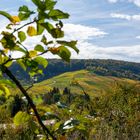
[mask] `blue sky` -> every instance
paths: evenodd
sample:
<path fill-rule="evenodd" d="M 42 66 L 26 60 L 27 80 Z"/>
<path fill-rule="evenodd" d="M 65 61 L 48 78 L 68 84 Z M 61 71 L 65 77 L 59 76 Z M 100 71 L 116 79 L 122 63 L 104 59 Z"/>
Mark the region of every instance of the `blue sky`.
<path fill-rule="evenodd" d="M 71 15 L 70 19 L 64 21 L 65 24 L 64 29 L 66 33 L 66 39 L 75 39 L 79 41 L 78 46 L 81 54 L 77 55 L 73 51 L 72 57 L 75 58 L 86 58 L 84 59 L 91 58 L 116 59 L 130 61 L 140 62 L 140 0 L 58 0 L 56 7 L 61 9 L 67 12 Z M 16 14 L 15 10 L 18 10 L 18 7 L 25 4 L 25 5 L 32 6 L 31 0 L 0 0 L 0 10 L 6 10 L 12 14 Z M 32 41 L 28 39 L 27 45 L 31 45 L 37 42 L 35 38 Z M 0 17 L 1 22 L 0 26 L 3 27 L 5 22 L 6 22 L 4 18 Z M 48 57 L 51 57 L 50 53 Z"/>

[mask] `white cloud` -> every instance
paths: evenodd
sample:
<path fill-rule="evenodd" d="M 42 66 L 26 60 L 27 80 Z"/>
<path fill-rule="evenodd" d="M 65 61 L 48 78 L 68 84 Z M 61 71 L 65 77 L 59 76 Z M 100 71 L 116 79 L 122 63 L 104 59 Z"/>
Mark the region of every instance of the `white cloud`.
<path fill-rule="evenodd" d="M 111 13 L 110 16 L 114 18 L 116 18 L 128 20 L 133 20 L 140 21 L 140 14 L 134 15 L 130 15 L 117 13 Z"/>
<path fill-rule="evenodd" d="M 115 3 L 120 2 L 124 2 L 124 1 L 132 3 L 139 7 L 140 7 L 140 0 L 108 0 L 109 3 Z"/>
<path fill-rule="evenodd" d="M 124 46 L 117 46 L 107 47 L 103 47 L 97 46 L 87 42 L 81 42 L 80 45 L 80 55 L 76 56 L 79 58 L 84 58 L 82 57 L 83 55 L 85 59 L 91 58 L 90 59 L 96 58 L 101 59 L 114 59 L 121 60 L 132 61 L 139 62 L 140 60 L 139 55 L 140 57 L 140 45 Z"/>
<path fill-rule="evenodd" d="M 140 39 L 140 36 L 136 36 L 136 39 Z"/>
<path fill-rule="evenodd" d="M 129 15 L 116 13 L 111 13 L 110 16 L 114 18 L 118 18 L 122 19 L 131 20 L 131 16 Z"/>
<path fill-rule="evenodd" d="M 79 56 L 78 54 L 77 56 L 75 52 L 74 54 L 76 55 L 72 55 L 73 58 L 82 58 L 87 59 L 91 58 L 114 59 L 124 60 L 131 61 L 135 61 L 139 62 L 140 50 L 140 45 L 124 46 L 119 46 L 103 47 L 95 45 L 93 44 L 95 43 L 89 43 L 88 40 L 95 37 L 102 37 L 106 35 L 107 35 L 107 33 L 97 28 L 84 26 L 83 25 L 67 24 L 64 27 L 64 29 L 66 33 L 66 37 L 70 39 L 78 39 L 78 47 L 80 51 Z"/>
<path fill-rule="evenodd" d="M 109 0 L 107 1 L 111 3 L 115 3 L 119 0 Z"/>
<path fill-rule="evenodd" d="M 140 7 L 140 0 L 129 0 L 129 2 L 131 2 L 135 4 L 135 5 Z"/>
<path fill-rule="evenodd" d="M 134 20 L 140 20 L 140 14 L 138 15 L 133 15 L 132 18 Z"/>
<path fill-rule="evenodd" d="M 94 37 L 102 37 L 106 35 L 107 35 L 107 33 L 103 31 L 102 31 L 98 28 L 88 26 L 77 24 L 65 24 L 64 26 L 64 30 L 67 38 L 69 39 L 80 40 L 88 40 L 93 38 Z"/>

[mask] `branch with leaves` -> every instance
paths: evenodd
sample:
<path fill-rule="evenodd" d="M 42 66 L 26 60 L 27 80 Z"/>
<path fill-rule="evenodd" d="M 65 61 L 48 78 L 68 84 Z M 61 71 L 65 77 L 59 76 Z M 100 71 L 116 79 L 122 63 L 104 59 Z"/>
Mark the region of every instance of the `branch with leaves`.
<path fill-rule="evenodd" d="M 42 69 L 40 67 L 41 64 L 45 69 L 47 67 L 48 63 L 46 59 L 42 55 L 46 54 L 50 51 L 53 55 L 57 55 L 65 61 L 69 62 L 70 61 L 71 53 L 69 49 L 70 48 L 74 49 L 78 54 L 79 51 L 76 46 L 77 42 L 78 41 L 73 41 L 59 40 L 64 37 L 63 24 L 61 20 L 64 19 L 69 18 L 69 14 L 62 11 L 58 9 L 55 9 L 56 1 L 52 0 L 31 0 L 36 7 L 35 11 L 30 10 L 26 5 L 19 7 L 18 15 L 14 16 L 9 14 L 9 13 L 2 11 L 0 11 L 0 15 L 4 16 L 5 17 L 9 20 L 9 22 L 6 27 L 7 29 L 6 31 L 2 31 L 1 34 L 2 37 L 0 41 L 2 48 L 0 52 L 0 65 L 1 77 L 5 73 L 16 85 L 20 90 L 27 100 L 33 110 L 38 121 L 38 122 L 46 134 L 48 134 L 53 140 L 57 139 L 56 138 L 52 133 L 42 122 L 39 114 L 34 103 L 33 102 L 27 91 L 9 69 L 8 67 L 12 66 L 13 62 L 17 63 L 32 77 L 42 73 Z M 24 45 L 24 41 L 25 42 L 27 38 L 31 38 L 34 36 L 41 36 L 41 38 L 40 43 L 35 45 L 33 50 L 28 48 L 30 47 Z M 11 53 L 15 53 L 13 52 L 19 52 L 23 55 L 17 58 L 12 57 Z M 4 86 L 0 86 L 0 90 L 4 92 L 6 92 L 2 89 L 6 89 L 6 85 L 2 85 Z M 48 40 L 47 36 L 48 34 L 52 36 L 52 40 Z M 57 24 L 53 25 L 51 21 L 55 22 Z M 26 26 L 27 30 L 23 30 Z M 30 23 L 29 21 L 30 18 Z"/>

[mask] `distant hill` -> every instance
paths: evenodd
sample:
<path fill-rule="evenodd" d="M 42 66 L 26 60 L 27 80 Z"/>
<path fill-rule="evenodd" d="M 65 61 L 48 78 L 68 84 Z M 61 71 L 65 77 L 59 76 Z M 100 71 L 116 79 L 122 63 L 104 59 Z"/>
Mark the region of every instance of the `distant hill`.
<path fill-rule="evenodd" d="M 105 93 L 113 87 L 117 82 L 122 83 L 120 82 L 129 83 L 136 83 L 136 81 L 123 78 L 119 78 L 110 76 L 100 76 L 90 72 L 86 70 L 79 70 L 81 71 L 67 72 L 49 79 L 41 82 L 34 85 L 30 91 L 30 93 L 34 95 L 39 94 L 43 94 L 49 91 L 52 87 L 56 87 L 62 90 L 66 87 L 70 88 L 72 93 L 73 93 L 83 94 L 82 87 L 85 91 L 85 92 L 89 94 L 95 96 L 93 95 L 97 96 Z M 81 87 L 73 85 L 72 87 L 71 84 L 74 80 L 75 81 L 79 83 Z"/>
<path fill-rule="evenodd" d="M 50 59 L 48 60 L 49 64 L 48 67 L 43 71 L 44 73 L 44 75 L 42 75 L 38 76 L 38 82 L 42 81 L 57 75 L 61 74 L 65 72 L 69 72 L 83 69 L 88 70 L 102 76 L 113 76 L 117 77 L 126 78 L 137 80 L 140 80 L 140 63 L 126 62 L 127 61 L 110 60 L 92 59 L 72 59 L 70 63 L 63 62 L 62 60 L 58 59 Z M 20 66 L 15 63 L 14 63 L 10 69 L 11 69 L 13 73 L 17 76 L 17 78 L 23 81 L 29 81 L 30 77 L 29 76 Z"/>

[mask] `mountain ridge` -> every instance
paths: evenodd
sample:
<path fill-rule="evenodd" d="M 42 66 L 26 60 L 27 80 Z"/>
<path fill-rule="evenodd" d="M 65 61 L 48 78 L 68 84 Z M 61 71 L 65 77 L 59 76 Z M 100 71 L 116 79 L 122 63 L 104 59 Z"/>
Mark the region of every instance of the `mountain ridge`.
<path fill-rule="evenodd" d="M 70 63 L 67 63 L 59 59 L 48 59 L 48 63 L 49 63 L 46 69 L 43 70 L 44 75 L 39 75 L 38 78 L 38 82 L 48 79 L 52 77 L 63 73 L 68 72 L 85 69 L 86 70 L 90 71 L 102 76 L 112 76 L 124 78 L 127 78 L 135 80 L 140 80 L 140 63 L 123 61 L 118 60 L 106 59 L 108 60 L 102 59 L 72 59 Z M 14 63 L 10 69 L 13 73 L 19 80 L 26 81 L 30 81 L 30 76 L 16 63 Z"/>

